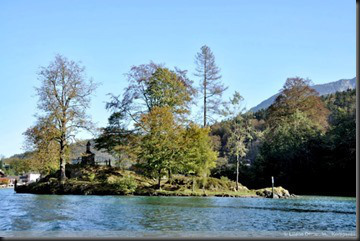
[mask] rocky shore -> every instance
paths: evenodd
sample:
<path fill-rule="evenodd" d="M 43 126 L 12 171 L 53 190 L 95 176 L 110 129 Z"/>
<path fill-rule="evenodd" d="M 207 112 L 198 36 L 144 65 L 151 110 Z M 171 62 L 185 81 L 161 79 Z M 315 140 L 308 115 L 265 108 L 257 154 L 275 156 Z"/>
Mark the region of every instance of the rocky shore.
<path fill-rule="evenodd" d="M 256 195 L 267 198 L 276 198 L 274 199 L 283 198 L 287 198 L 296 197 L 296 195 L 292 194 L 289 193 L 289 191 L 280 186 L 278 187 L 274 187 L 274 195 L 272 192 L 272 188 L 267 188 L 259 189 L 255 191 Z"/>

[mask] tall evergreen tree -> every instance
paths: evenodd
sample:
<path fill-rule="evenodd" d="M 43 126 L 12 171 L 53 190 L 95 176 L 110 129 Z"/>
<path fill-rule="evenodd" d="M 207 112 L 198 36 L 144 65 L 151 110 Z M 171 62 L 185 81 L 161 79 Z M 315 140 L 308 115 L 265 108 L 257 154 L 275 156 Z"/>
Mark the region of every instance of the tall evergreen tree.
<path fill-rule="evenodd" d="M 219 113 L 221 104 L 221 98 L 222 94 L 227 88 L 220 82 L 221 78 L 220 71 L 219 67 L 215 64 L 215 57 L 211 50 L 208 46 L 205 45 L 201 47 L 201 51 L 197 53 L 195 59 L 196 69 L 195 76 L 199 77 L 201 78 L 199 91 L 202 95 L 203 99 L 203 126 L 205 127 L 208 122 L 208 118 L 212 119 L 211 118 L 211 114 L 215 114 Z"/>

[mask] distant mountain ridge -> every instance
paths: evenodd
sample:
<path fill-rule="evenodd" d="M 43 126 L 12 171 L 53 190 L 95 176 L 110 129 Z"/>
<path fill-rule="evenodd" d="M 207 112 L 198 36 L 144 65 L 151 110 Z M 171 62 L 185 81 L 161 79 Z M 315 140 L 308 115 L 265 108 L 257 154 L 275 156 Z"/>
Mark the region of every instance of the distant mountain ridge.
<path fill-rule="evenodd" d="M 315 85 L 311 86 L 313 88 L 320 94 L 318 95 L 325 95 L 337 92 L 338 91 L 345 91 L 348 89 L 352 89 L 356 88 L 356 77 L 352 78 L 354 79 L 340 79 L 340 80 L 328 83 Z M 280 93 L 278 93 L 274 95 L 263 101 L 259 104 L 257 106 L 253 107 L 248 111 L 252 112 L 255 112 L 259 110 L 268 108 L 275 100 Z"/>

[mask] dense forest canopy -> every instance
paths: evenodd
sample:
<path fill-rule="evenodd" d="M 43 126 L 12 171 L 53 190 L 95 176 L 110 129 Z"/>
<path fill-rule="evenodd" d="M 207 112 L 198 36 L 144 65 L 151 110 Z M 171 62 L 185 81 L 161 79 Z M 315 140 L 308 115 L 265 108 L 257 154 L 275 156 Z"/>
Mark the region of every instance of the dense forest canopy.
<path fill-rule="evenodd" d="M 226 88 L 221 81 L 220 68 L 216 65 L 214 55 L 208 46 L 203 46 L 195 57 L 196 75 L 200 82 L 200 87 L 196 88 L 192 79 L 185 70 L 167 68 L 164 64 L 149 63 L 132 67 L 127 74 L 128 84 L 126 88 L 111 94 L 106 107 L 110 112 L 107 126 L 100 128 L 99 133 L 94 140 L 96 148 L 110 154 L 117 160 L 115 164 L 124 167 L 124 163 L 131 163 L 129 168 L 142 175 L 158 180 L 158 188 L 161 189 L 161 179 L 165 177 L 171 182 L 173 175 L 192 175 L 200 178 L 204 184 L 209 177 L 228 178 L 244 184 L 250 188 L 259 188 L 271 185 L 271 176 L 275 177 L 275 184 L 299 194 L 312 194 L 355 195 L 356 135 L 356 93 L 355 89 L 321 96 L 310 86 L 311 81 L 298 77 L 288 78 L 275 101 L 269 108 L 260 110 L 254 113 L 248 112 L 241 106 L 244 99 L 237 91 L 229 101 L 224 101 L 221 97 Z M 70 141 L 79 128 L 94 129 L 85 111 L 89 106 L 91 94 L 97 86 L 92 80 L 85 77 L 84 67 L 59 55 L 50 65 L 42 68 L 39 74 L 41 85 L 37 89 L 41 114 L 34 125 L 25 132 L 27 152 L 21 155 L 1 160 L 0 165 L 11 164 L 6 170 L 8 174 L 18 174 L 29 171 L 37 171 L 43 174 L 59 171 L 59 179 L 65 179 L 65 163 L 69 162 L 72 145 Z M 201 124 L 191 119 L 191 112 L 195 104 L 201 104 L 203 108 L 203 120 Z M 215 121 L 220 114 L 222 121 Z"/>
<path fill-rule="evenodd" d="M 356 163 L 356 89 L 348 90 L 316 98 L 317 104 L 323 111 L 318 113 L 318 118 L 310 119 L 308 114 L 302 108 L 301 98 L 298 105 L 291 104 L 300 108 L 294 108 L 292 115 L 278 115 L 286 111 L 273 110 L 282 106 L 276 102 L 270 108 L 253 113 L 253 126 L 261 132 L 262 136 L 252 143 L 247 157 L 252 165 L 242 165 L 240 172 L 240 179 L 244 185 L 253 188 L 268 186 L 271 176 L 275 177 L 276 185 L 280 185 L 297 193 L 312 194 L 355 195 L 356 179 L 355 171 Z M 227 176 L 234 180 L 236 171 L 234 159 L 228 154 L 227 145 L 231 131 L 231 125 L 229 121 L 225 121 L 212 126 L 212 133 L 219 141 L 218 149 L 220 155 L 217 167 L 212 170 L 213 176 Z M 269 122 L 274 116 L 279 119 L 274 123 Z M 327 116 L 326 123 L 322 122 L 326 119 L 320 115 L 322 113 Z M 277 101 L 284 101 L 282 96 Z M 289 106 L 283 103 L 286 109 Z"/>

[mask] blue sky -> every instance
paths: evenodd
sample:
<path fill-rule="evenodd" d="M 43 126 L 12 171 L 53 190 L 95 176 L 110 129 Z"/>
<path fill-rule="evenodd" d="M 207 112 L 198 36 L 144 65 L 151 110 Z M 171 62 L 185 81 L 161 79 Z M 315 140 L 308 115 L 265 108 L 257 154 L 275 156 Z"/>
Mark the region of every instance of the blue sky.
<path fill-rule="evenodd" d="M 223 81 L 229 88 L 223 97 L 228 98 L 237 89 L 245 99 L 245 105 L 249 109 L 277 92 L 288 77 L 298 76 L 312 79 L 315 85 L 345 78 L 353 78 L 356 74 L 356 22 L 356 2 L 352 0 L 302 0 L 298 1 L 286 0 L 166 0 L 54 0 L 50 1 L 42 0 L 22 1 L 0 0 L 0 154 L 7 156 L 22 152 L 24 138 L 22 134 L 35 120 L 37 98 L 35 94 L 34 87 L 39 85 L 36 74 L 40 66 L 47 66 L 57 53 L 61 54 L 86 66 L 87 75 L 102 83 L 93 99 L 89 113 L 98 126 L 105 126 L 109 114 L 104 108 L 108 93 L 120 94 L 127 83 L 124 75 L 132 65 L 138 65 L 152 61 L 165 64 L 170 68 L 176 67 L 189 70 L 189 75 L 197 84 L 199 80 L 194 77 L 194 57 L 202 45 L 207 44 L 215 54 L 217 64 L 222 70 Z"/>

